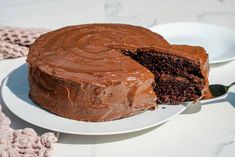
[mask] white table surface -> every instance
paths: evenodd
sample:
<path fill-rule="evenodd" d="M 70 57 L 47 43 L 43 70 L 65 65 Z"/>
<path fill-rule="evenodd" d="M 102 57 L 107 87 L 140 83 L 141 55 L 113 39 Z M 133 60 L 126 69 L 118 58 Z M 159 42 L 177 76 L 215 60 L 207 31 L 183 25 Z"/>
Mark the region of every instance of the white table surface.
<path fill-rule="evenodd" d="M 138 132 L 120 135 L 104 136 L 89 136 L 61 134 L 58 143 L 55 144 L 54 157 L 60 157 L 65 156 L 72 157 L 76 156 L 87 157 L 100 157 L 113 156 L 111 157 L 130 156 L 141 157 L 148 156 L 171 157 L 171 156 L 188 157 L 233 157 L 235 153 L 235 87 L 230 90 L 230 92 L 227 97 L 212 103 L 203 105 L 200 109 L 195 111 L 189 110 L 170 121 L 160 126 Z M 79 0 L 75 1 L 55 0 L 39 0 L 41 1 L 23 0 L 19 1 L 15 0 L 0 0 L 0 24 L 9 25 L 31 27 L 38 27 L 55 28 L 67 25 L 74 24 L 97 22 L 106 22 L 107 20 L 105 16 L 103 0 L 92 1 L 90 0 L 85 1 Z M 231 0 L 200 0 L 196 1 L 190 0 L 145 0 L 143 1 L 135 1 L 136 8 L 143 6 L 153 8 L 158 24 L 170 22 L 183 21 L 196 21 L 213 23 L 228 27 L 235 30 L 235 1 Z M 235 80 L 235 60 L 228 63 L 211 67 L 210 76 L 210 83 L 219 83 L 228 84 Z M 47 130 L 39 128 L 21 120 L 10 112 L 5 106 L 0 98 L 0 104 L 3 104 L 3 111 L 12 119 L 12 128 L 17 128 L 32 127 L 40 133 L 46 132 Z M 18 59 L 11 59 L 0 61 L 0 82 L 12 70 L 19 66 Z M 217 13 L 210 19 L 201 19 L 205 12 L 219 12 L 226 15 L 221 21 L 216 20 Z M 133 1 L 128 1 L 131 5 Z"/>

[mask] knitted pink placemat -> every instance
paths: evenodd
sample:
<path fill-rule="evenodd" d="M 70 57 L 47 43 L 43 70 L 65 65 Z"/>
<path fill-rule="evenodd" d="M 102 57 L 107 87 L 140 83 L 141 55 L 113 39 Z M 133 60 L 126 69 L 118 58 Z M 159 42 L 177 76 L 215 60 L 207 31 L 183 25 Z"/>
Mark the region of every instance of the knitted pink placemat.
<path fill-rule="evenodd" d="M 53 144 L 58 140 L 53 133 L 46 133 L 40 136 L 31 128 L 26 128 L 15 130 L 10 127 L 11 122 L 9 118 L 3 113 L 0 104 L 0 157 L 51 157 L 53 148 Z M 20 57 L 28 55 L 29 46 L 34 42 L 36 38 L 48 31 L 47 29 L 36 29 L 20 28 L 12 27 L 0 26 L 0 60 L 3 59 Z"/>
<path fill-rule="evenodd" d="M 23 28 L 4 26 L 0 26 L 0 59 L 13 58 L 25 56 L 28 54 L 28 50 L 30 45 L 41 35 L 49 31 L 48 29 L 28 28 Z"/>
<path fill-rule="evenodd" d="M 32 129 L 31 128 L 27 128 L 15 130 L 9 127 L 11 122 L 9 118 L 3 113 L 0 105 L 0 157 L 51 157 L 52 155 L 53 145 L 57 140 L 57 139 L 53 133 L 46 133 L 40 136 L 38 136 L 36 132 Z"/>

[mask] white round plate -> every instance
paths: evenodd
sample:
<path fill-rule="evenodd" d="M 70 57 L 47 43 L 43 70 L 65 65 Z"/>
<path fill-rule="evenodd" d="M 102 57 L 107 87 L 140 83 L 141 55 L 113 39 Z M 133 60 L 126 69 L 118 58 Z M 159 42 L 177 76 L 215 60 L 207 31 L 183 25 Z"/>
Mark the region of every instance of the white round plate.
<path fill-rule="evenodd" d="M 162 35 L 167 40 L 172 44 L 186 44 L 204 47 L 209 55 L 209 62 L 210 64 L 221 63 L 229 61 L 235 59 L 235 32 L 226 28 L 219 26 L 210 24 L 194 23 L 173 23 L 169 24 L 164 24 L 155 26 L 150 28 L 153 32 L 156 32 Z"/>
<path fill-rule="evenodd" d="M 163 123 L 174 117 L 184 111 L 187 108 L 183 105 L 160 105 L 159 108 L 153 111 L 147 111 L 143 113 L 130 117 L 118 120 L 111 121 L 105 122 L 99 122 L 95 123 L 72 120 L 61 117 L 51 113 L 41 108 L 37 105 L 31 101 L 31 100 L 28 96 L 29 92 L 28 79 L 28 68 L 24 61 L 22 61 L 22 65 L 10 73 L 4 81 L 2 85 L 2 97 L 7 107 L 16 115 L 22 119 L 37 126 L 48 129 L 60 132 L 66 133 L 88 135 L 103 135 L 118 134 L 132 132 L 152 127 Z"/>

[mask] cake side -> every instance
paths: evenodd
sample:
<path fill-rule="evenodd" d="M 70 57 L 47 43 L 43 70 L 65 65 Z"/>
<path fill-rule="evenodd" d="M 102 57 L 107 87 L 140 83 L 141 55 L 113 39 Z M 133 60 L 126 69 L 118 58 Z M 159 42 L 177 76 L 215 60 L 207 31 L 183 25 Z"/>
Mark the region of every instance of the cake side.
<path fill-rule="evenodd" d="M 43 72 L 36 68 L 30 67 L 29 70 L 30 95 L 31 99 L 42 107 L 48 110 L 61 116 L 66 118 L 79 120 L 96 122 L 97 121 L 105 121 L 117 119 L 137 114 L 146 110 L 153 109 L 156 107 L 156 96 L 151 86 L 155 80 L 151 77 L 147 78 L 149 79 L 143 78 L 143 82 L 139 84 L 132 82 L 135 80 L 122 82 L 111 81 L 104 86 L 97 84 L 92 84 L 87 82 L 79 81 L 81 82 L 66 81 L 60 78 L 53 76 L 47 74 Z M 137 82 L 141 82 L 140 78 Z"/>
<path fill-rule="evenodd" d="M 191 54 L 201 59 L 198 59 L 197 61 L 199 65 L 201 74 L 202 74 L 202 79 L 203 77 L 205 84 L 204 82 L 204 87 L 202 89 L 202 98 L 206 96 L 209 90 L 209 78 L 208 80 L 210 68 L 209 63 L 209 57 L 206 51 L 203 47 L 198 46 L 182 45 L 173 45 L 171 49 L 173 51 L 177 53 L 184 51 L 186 53 Z"/>

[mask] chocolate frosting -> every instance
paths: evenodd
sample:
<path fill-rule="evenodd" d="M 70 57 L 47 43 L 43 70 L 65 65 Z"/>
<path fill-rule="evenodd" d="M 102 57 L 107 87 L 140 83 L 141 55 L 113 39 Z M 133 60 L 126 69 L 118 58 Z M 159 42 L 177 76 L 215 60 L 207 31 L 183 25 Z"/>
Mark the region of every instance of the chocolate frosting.
<path fill-rule="evenodd" d="M 200 63 L 203 76 L 207 79 L 208 73 L 208 57 L 203 48 L 198 47 L 186 46 L 170 45 L 163 37 L 144 28 L 135 26 L 120 24 L 87 24 L 67 27 L 47 33 L 38 38 L 31 47 L 27 60 L 29 67 L 30 96 L 36 103 L 52 112 L 67 118 L 86 121 L 104 121 L 117 119 L 133 115 L 156 107 L 156 101 L 157 97 L 153 90 L 154 76 L 150 71 L 129 57 L 121 53 L 120 50 L 126 49 L 134 51 L 138 48 L 161 50 L 162 53 L 166 53 L 190 59 Z"/>

